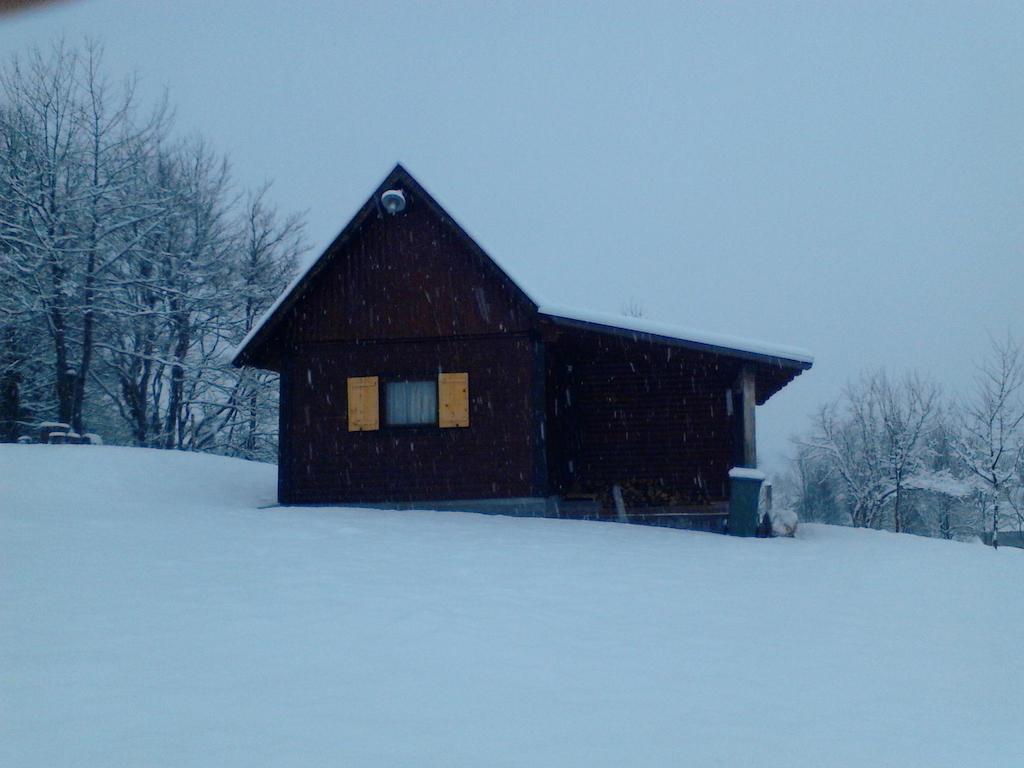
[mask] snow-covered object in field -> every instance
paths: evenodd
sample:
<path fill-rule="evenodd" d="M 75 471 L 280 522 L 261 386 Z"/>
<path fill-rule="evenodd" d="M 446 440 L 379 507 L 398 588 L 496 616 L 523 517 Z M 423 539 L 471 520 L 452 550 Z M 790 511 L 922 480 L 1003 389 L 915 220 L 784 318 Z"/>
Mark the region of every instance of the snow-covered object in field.
<path fill-rule="evenodd" d="M 868 530 L 804 524 L 793 539 L 746 539 L 642 526 L 438 512 L 315 508 L 265 509 L 277 493 L 274 466 L 185 452 L 121 448 L 0 445 L 0 766 L 101 766 L 404 765 L 453 768 L 488 766 L 756 766 L 763 768 L 878 766 L 1024 766 L 1019 730 L 1022 715 L 1024 614 L 1019 609 L 1024 552 Z"/>
<path fill-rule="evenodd" d="M 780 537 L 791 537 L 795 536 L 798 525 L 798 516 L 796 512 L 791 509 L 785 508 L 775 508 L 769 514 L 773 535 Z"/>
<path fill-rule="evenodd" d="M 682 341 L 722 351 L 737 351 L 766 357 L 779 358 L 809 365 L 814 361 L 813 355 L 805 349 L 727 335 L 678 326 L 648 319 L 581 310 L 555 305 L 541 305 L 538 312 L 552 318 L 634 332 L 640 334 Z"/>
<path fill-rule="evenodd" d="M 61 422 L 49 421 L 45 421 L 38 424 L 37 428 L 40 442 L 48 442 L 50 435 L 56 433 L 65 433 L 71 429 L 71 425 Z"/>
<path fill-rule="evenodd" d="M 753 480 L 764 481 L 766 477 L 765 473 L 759 469 L 740 467 L 736 467 L 729 470 L 728 474 L 731 479 Z"/>
<path fill-rule="evenodd" d="M 104 444 L 103 440 L 99 434 L 93 433 L 85 433 L 82 437 L 84 438 L 87 444 L 94 445 L 102 445 Z"/>

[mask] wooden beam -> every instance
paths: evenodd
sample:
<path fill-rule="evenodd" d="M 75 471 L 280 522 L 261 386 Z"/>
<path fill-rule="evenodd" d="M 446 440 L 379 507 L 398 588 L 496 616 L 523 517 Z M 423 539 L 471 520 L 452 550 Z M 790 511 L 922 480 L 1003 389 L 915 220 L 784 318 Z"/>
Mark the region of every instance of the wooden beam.
<path fill-rule="evenodd" d="M 741 416 L 743 423 L 743 452 L 744 466 L 750 468 L 757 468 L 755 411 L 756 399 L 755 373 L 753 366 L 744 365 L 739 376 L 739 385 L 742 403 Z"/>
<path fill-rule="evenodd" d="M 624 502 L 622 491 L 620 485 L 616 483 L 612 488 L 612 493 L 616 510 L 618 522 L 627 523 L 629 521 Z"/>

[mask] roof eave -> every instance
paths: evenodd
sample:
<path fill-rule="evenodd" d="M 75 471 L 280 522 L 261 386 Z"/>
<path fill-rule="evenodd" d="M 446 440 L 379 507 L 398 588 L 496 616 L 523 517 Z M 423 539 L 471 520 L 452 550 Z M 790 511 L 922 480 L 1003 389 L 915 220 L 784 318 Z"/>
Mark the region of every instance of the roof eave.
<path fill-rule="evenodd" d="M 376 196 L 371 196 L 357 211 L 350 221 L 304 272 L 300 273 L 294 282 L 283 291 L 279 299 L 256 325 L 253 332 L 240 343 L 231 361 L 233 366 L 240 367 L 251 365 L 252 356 L 251 350 L 259 348 L 267 339 L 281 320 L 302 295 L 309 284 L 327 264 L 329 254 L 342 246 L 375 208 Z M 383 187 L 397 170 L 402 170 L 400 165 L 396 167 L 379 187 Z"/>
<path fill-rule="evenodd" d="M 780 355 L 773 355 L 655 333 L 554 315 L 544 314 L 543 317 L 558 325 L 592 331 L 634 340 L 646 341 L 716 354 L 779 367 L 795 369 L 799 372 L 810 369 L 813 364 L 812 360 L 790 358 Z"/>

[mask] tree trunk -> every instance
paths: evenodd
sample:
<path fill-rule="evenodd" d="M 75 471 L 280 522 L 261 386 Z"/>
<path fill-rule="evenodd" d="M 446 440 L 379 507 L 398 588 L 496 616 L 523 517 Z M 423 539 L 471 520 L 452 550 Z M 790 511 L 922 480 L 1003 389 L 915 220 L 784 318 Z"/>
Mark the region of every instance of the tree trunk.
<path fill-rule="evenodd" d="M 249 414 L 248 433 L 245 446 L 250 459 L 254 457 L 256 449 L 256 437 L 258 425 L 258 391 L 254 381 L 254 387 L 249 399 Z"/>
<path fill-rule="evenodd" d="M 16 442 L 20 432 L 19 423 L 21 412 L 19 359 L 14 327 L 9 326 L 4 329 L 0 359 L 0 442 Z"/>
<path fill-rule="evenodd" d="M 901 488 L 898 483 L 894 498 L 894 531 L 900 534 L 903 530 L 903 525 L 901 505 Z"/>
<path fill-rule="evenodd" d="M 71 408 L 71 424 L 73 429 L 80 434 L 85 431 L 83 412 L 86 379 L 91 366 L 95 327 L 95 314 L 93 305 L 95 300 L 95 277 L 96 259 L 94 247 L 89 254 L 83 294 L 83 310 L 82 347 L 79 368 L 74 377 Z"/>
<path fill-rule="evenodd" d="M 168 401 L 168 407 L 165 422 L 165 432 L 164 447 L 169 449 L 182 447 L 182 417 L 184 382 L 185 370 L 184 361 L 188 351 L 190 336 L 190 331 L 187 318 L 179 318 L 177 339 L 174 352 L 174 362 L 171 367 Z"/>
<path fill-rule="evenodd" d="M 993 548 L 998 548 L 999 544 L 998 542 L 999 524 L 1000 510 L 998 498 L 996 494 L 993 505 L 992 528 L 993 528 L 992 543 Z M 997 495 L 998 493 L 998 487 L 997 489 Z"/>
<path fill-rule="evenodd" d="M 57 307 L 51 309 L 50 316 L 55 355 L 54 360 L 54 383 L 57 406 L 57 421 L 67 424 L 71 423 L 73 396 L 74 371 L 69 370 L 65 321 L 63 314 Z"/>

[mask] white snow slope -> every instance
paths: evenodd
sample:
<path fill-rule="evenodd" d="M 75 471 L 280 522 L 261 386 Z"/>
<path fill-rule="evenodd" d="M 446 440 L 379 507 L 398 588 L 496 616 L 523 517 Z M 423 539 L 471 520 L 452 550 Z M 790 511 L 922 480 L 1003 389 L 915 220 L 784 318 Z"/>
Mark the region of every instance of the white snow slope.
<path fill-rule="evenodd" d="M 624 525 L 417 511 L 393 512 L 337 508 L 258 508 L 274 500 L 274 467 L 191 454 L 89 446 L 0 446 L 0 766 L 713 766 L 1024 766 L 1024 552 L 825 526 L 803 526 L 796 540 L 752 540 Z"/>

